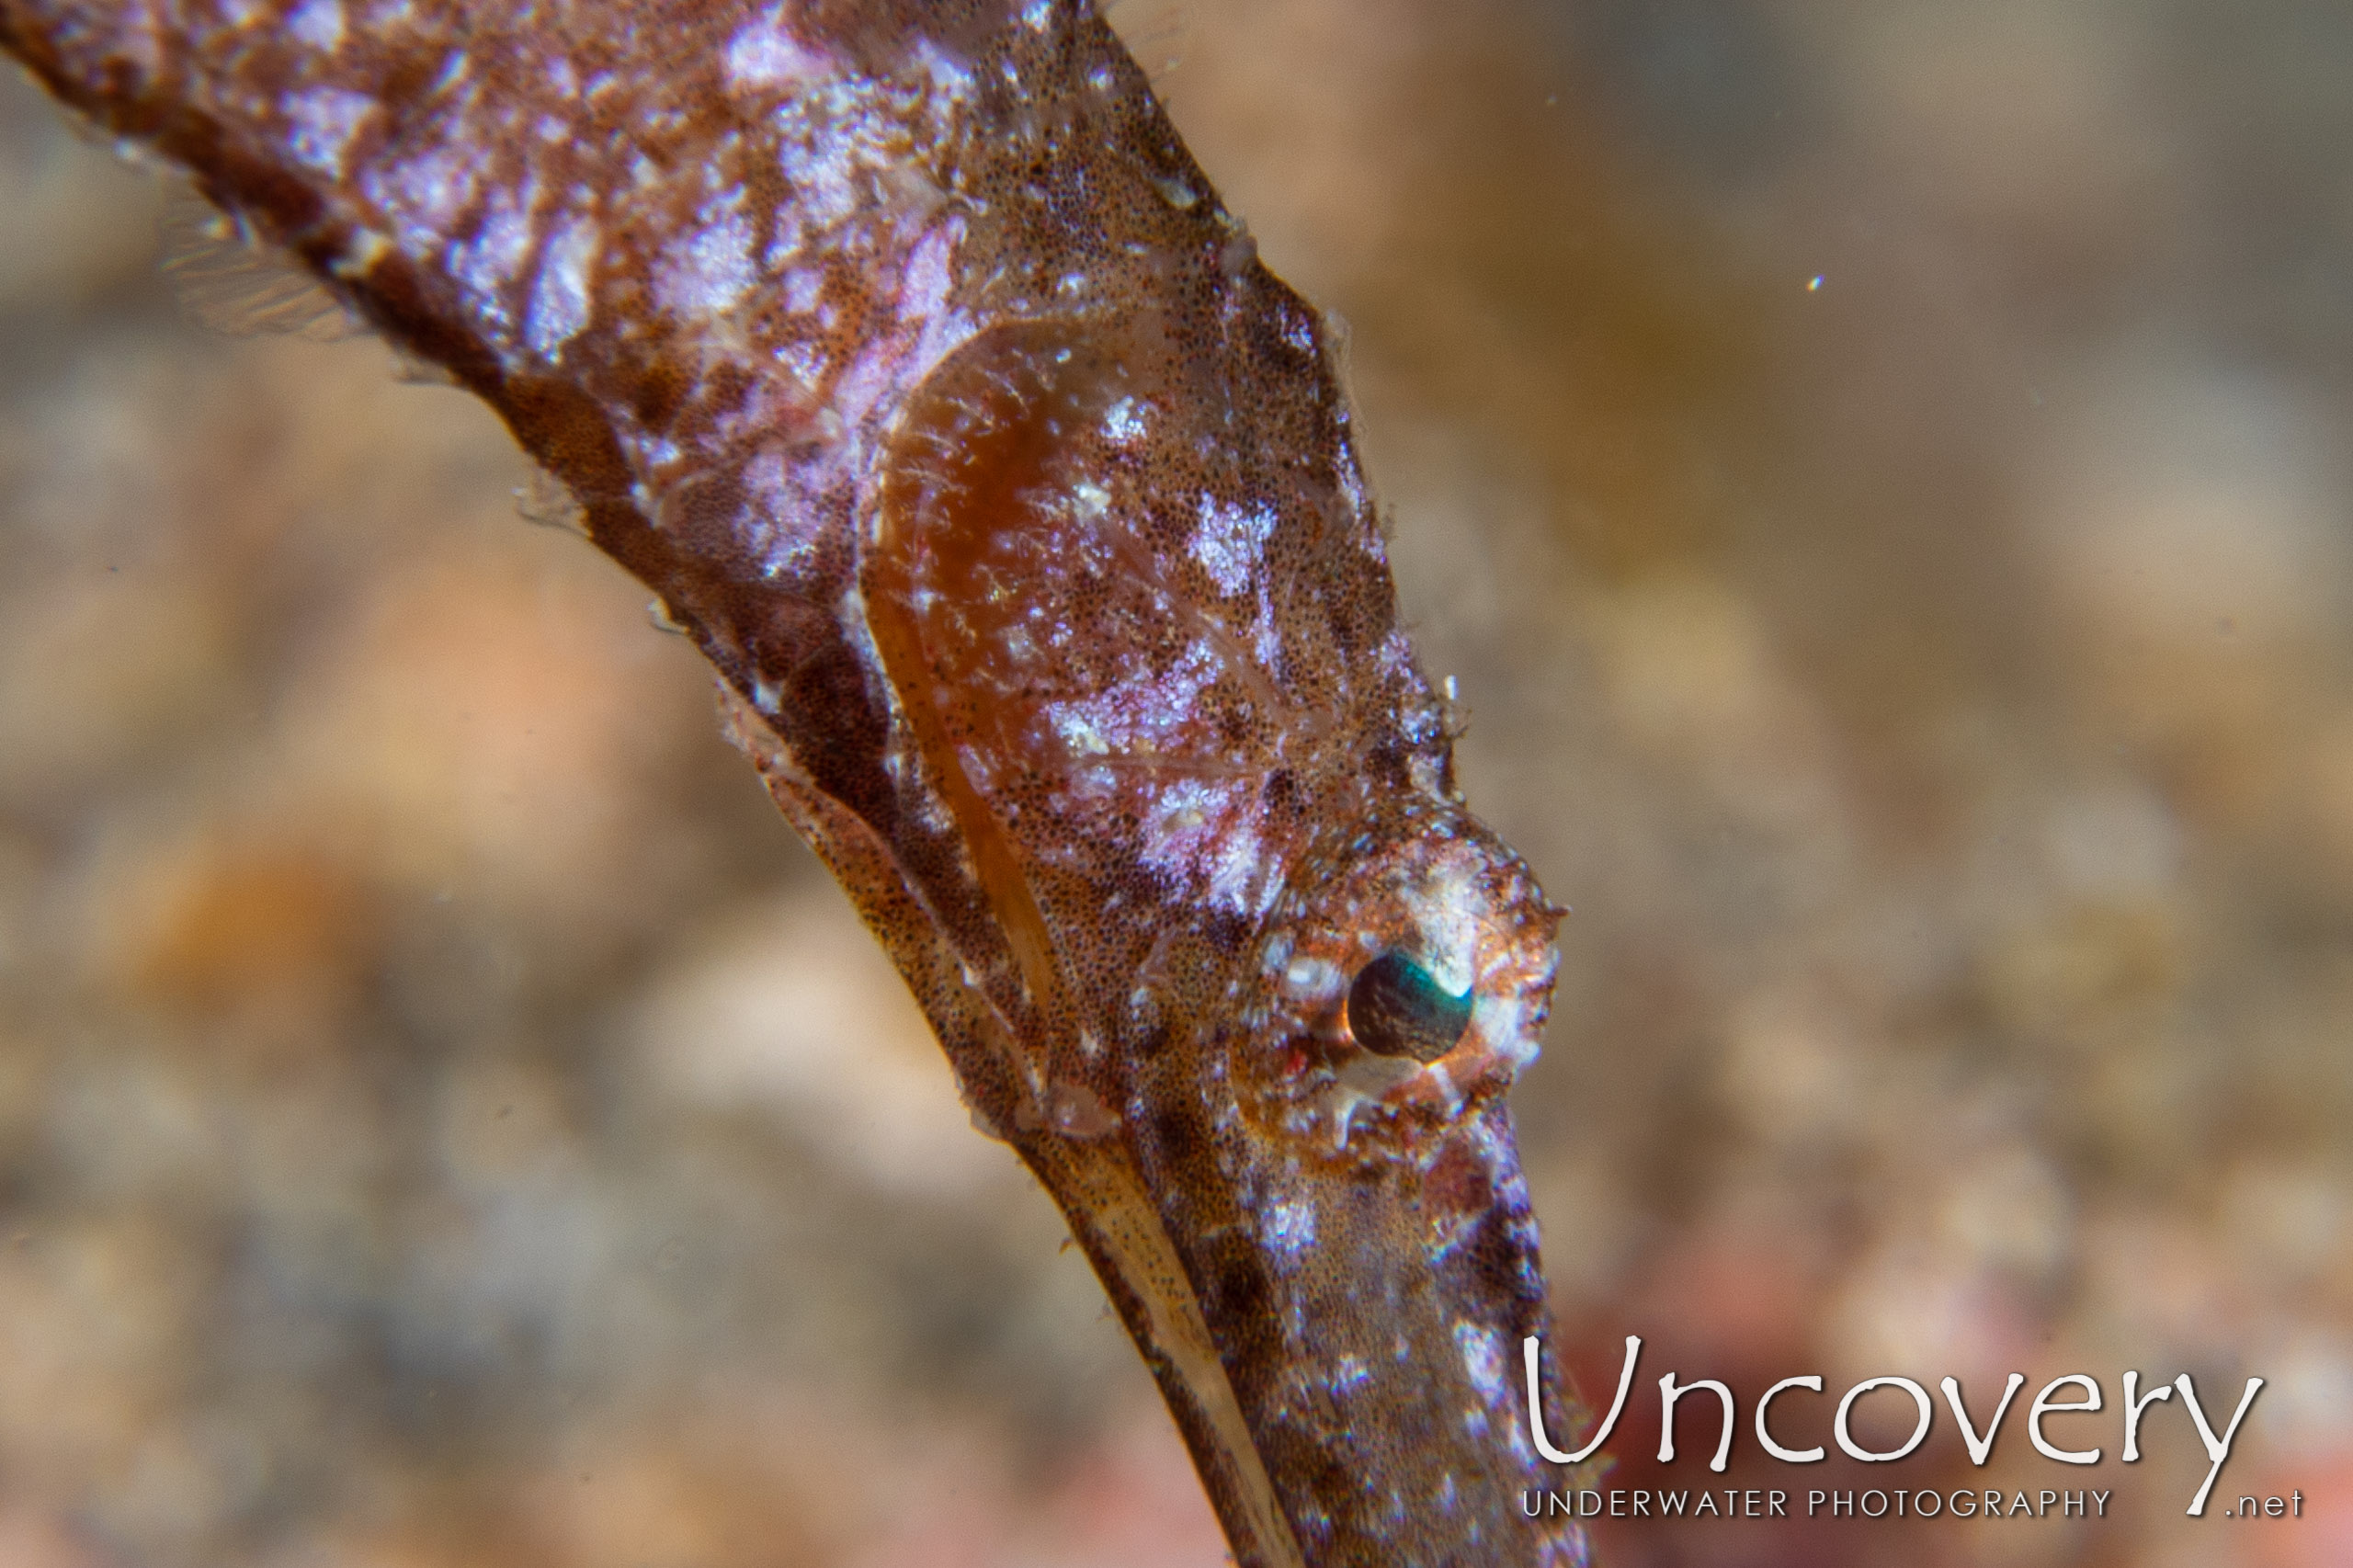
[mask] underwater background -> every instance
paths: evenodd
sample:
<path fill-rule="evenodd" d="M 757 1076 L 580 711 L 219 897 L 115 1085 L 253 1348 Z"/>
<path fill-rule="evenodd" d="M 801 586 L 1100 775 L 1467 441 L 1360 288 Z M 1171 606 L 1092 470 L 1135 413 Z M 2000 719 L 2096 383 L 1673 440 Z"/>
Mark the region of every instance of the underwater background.
<path fill-rule="evenodd" d="M 1115 12 L 1199 158 L 1280 276 L 1347 320 L 1361 431 L 1426 669 L 1461 681 L 1468 797 L 1572 907 L 1548 1049 L 1514 1096 L 1567 1356 L 1606 1405 L 1625 1334 L 1646 1341 L 1612 1485 L 1808 1487 L 2108 1489 L 2107 1517 L 1614 1522 L 1597 1535 L 1611 1567 L 2327 1568 L 2353 1559 L 2353 10 L 2317 0 L 1134 0 Z M 0 1554 L 7 1567 L 1209 1568 L 1223 1546 L 1152 1385 L 1040 1190 L 966 1119 L 926 1027 L 840 896 L 717 732 L 709 675 L 629 581 L 530 500 L 532 474 L 484 407 L 407 381 L 381 344 L 219 334 L 191 322 L 160 271 L 165 185 L 84 141 L 12 70 L 0 73 Z M 2029 1381 L 1981 1472 L 1942 1409 L 1927 1447 L 1900 1465 L 1790 1467 L 1759 1456 L 1748 1410 L 1781 1377 L 1961 1379 L 1981 1420 L 2013 1369 Z M 2249 1375 L 2268 1380 L 2202 1519 L 2183 1515 L 2209 1464 L 2177 1400 L 2144 1417 L 2141 1462 L 2117 1458 L 2121 1374 L 2191 1374 L 2219 1421 Z M 1711 1476 L 1712 1402 L 1686 1402 L 1675 1465 L 1652 1460 L 1659 1372 L 1726 1379 L 1744 1402 L 1731 1474 Z M 2022 1427 L 2036 1389 L 2082 1371 L 2108 1403 L 2049 1429 L 2107 1458 L 2080 1471 L 2037 1456 Z M 1824 1441 L 1826 1400 L 1777 1405 L 1784 1442 Z M 2238 1496 L 2296 1490 L 2302 1518 L 2225 1518 Z M 1900 1443 L 1909 1402 L 1886 1395 L 1858 1432 Z"/>

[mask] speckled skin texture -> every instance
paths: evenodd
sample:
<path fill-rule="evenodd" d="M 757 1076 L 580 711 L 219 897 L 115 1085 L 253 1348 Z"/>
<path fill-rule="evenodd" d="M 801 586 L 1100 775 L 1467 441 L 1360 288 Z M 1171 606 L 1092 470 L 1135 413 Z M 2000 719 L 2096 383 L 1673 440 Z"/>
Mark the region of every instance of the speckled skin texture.
<path fill-rule="evenodd" d="M 1084 5 L 873 5 L 0 4 L 0 40 L 107 129 L 193 170 L 207 193 L 324 277 L 355 313 L 487 399 L 580 503 L 592 538 L 656 590 L 722 674 L 737 731 L 786 812 L 840 877 L 929 1014 L 979 1122 L 1013 1144 L 1056 1198 L 1167 1395 L 1241 1562 L 1256 1564 L 1581 1563 L 1574 1526 L 1518 1517 L 1519 1489 L 1562 1482 L 1529 1451 L 1517 1348 L 1547 1324 L 1536 1236 L 1503 1096 L 1535 1051 L 1552 981 L 1553 911 L 1518 859 L 1466 813 L 1453 786 L 1448 717 L 1406 645 L 1324 321 L 1258 263 L 1110 32 Z M 1427 1062 L 1365 1051 L 1346 1014 L 1351 980 L 1392 949 L 1472 1004 L 1460 1042 Z"/>

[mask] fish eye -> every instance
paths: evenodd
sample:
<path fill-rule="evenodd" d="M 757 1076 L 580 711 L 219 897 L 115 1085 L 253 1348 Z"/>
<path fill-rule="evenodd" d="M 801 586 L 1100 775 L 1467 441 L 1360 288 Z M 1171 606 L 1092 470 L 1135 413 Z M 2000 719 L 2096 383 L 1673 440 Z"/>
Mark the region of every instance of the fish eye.
<path fill-rule="evenodd" d="M 1347 1004 L 1347 1019 L 1357 1042 L 1367 1050 L 1384 1056 L 1405 1056 L 1425 1063 L 1434 1062 L 1454 1048 L 1468 1027 L 1473 1006 L 1472 993 L 1450 994 L 1422 966 L 1401 950 L 1392 949 L 1365 966 L 1350 985 Z"/>

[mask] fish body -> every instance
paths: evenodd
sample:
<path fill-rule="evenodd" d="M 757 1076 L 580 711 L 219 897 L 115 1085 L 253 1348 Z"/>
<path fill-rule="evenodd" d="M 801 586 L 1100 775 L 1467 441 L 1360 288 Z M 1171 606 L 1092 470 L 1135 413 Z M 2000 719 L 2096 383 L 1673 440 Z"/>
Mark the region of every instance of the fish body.
<path fill-rule="evenodd" d="M 1521 1491 L 1560 1482 L 1535 1456 L 1514 1370 L 1522 1339 L 1548 1326 L 1536 1233 L 1504 1096 L 1535 1052 L 1552 983 L 1556 910 L 1455 790 L 1449 715 L 1406 642 L 1325 320 L 1262 266 L 1106 24 L 1078 0 L 944 4 L 399 0 L 0 0 L 0 41 L 104 129 L 191 171 L 207 197 L 321 277 L 358 317 L 485 399 L 576 500 L 591 538 L 653 588 L 718 669 L 735 730 L 785 812 L 834 869 L 927 1011 L 978 1124 L 1011 1143 L 1056 1199 L 1165 1393 L 1241 1562 L 1267 1564 L 1582 1564 L 1575 1524 L 1520 1516 Z"/>

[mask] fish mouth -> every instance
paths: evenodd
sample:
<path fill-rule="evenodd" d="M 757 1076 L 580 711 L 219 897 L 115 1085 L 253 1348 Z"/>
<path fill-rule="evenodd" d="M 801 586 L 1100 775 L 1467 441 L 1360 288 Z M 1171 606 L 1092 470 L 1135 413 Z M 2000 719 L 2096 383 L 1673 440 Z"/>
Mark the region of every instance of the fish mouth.
<path fill-rule="evenodd" d="M 1517 1506 L 1524 1491 L 1559 1483 L 1532 1449 L 1523 1395 L 1512 1376 L 1522 1339 L 1551 1333 L 1538 1231 L 1501 1097 L 1464 1110 L 1420 1141 L 1416 1160 L 1365 1156 L 1361 1148 L 1308 1159 L 1230 1140 L 1213 1144 L 1211 1170 L 1168 1159 L 1164 1125 L 1131 1131 L 1143 1187 L 1163 1214 L 1194 1221 L 1166 1224 L 1234 1401 L 1307 1564 L 1533 1563 L 1573 1561 L 1582 1543 L 1573 1524 L 1527 1518 Z M 1569 1430 L 1568 1411 L 1556 1388 L 1544 1390 L 1548 1429 Z M 1205 1210 L 1229 1217 L 1202 1226 Z"/>

